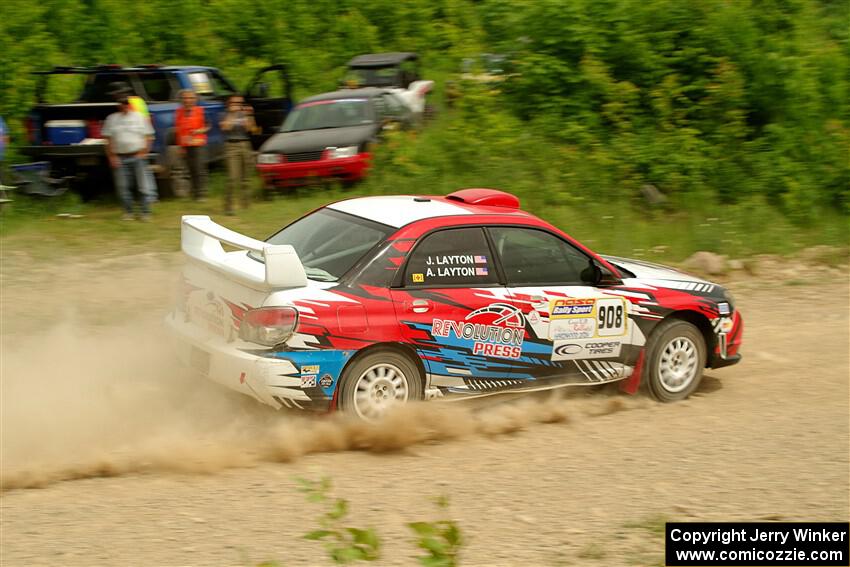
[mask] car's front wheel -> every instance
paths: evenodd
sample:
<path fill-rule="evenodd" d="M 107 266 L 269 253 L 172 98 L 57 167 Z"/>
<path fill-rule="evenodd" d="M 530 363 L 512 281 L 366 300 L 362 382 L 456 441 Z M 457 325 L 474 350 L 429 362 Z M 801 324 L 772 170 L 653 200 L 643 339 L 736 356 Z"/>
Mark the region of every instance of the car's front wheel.
<path fill-rule="evenodd" d="M 652 397 L 661 402 L 670 402 L 685 399 L 698 388 L 706 360 L 706 350 L 705 341 L 700 331 L 691 323 L 676 319 L 671 319 L 661 323 L 651 337 L 647 350 L 646 382 L 648 391 Z"/>
<path fill-rule="evenodd" d="M 341 410 L 351 413 L 364 420 L 373 421 L 382 418 L 390 409 L 422 398 L 423 387 L 419 369 L 413 361 L 403 354 L 390 349 L 381 348 L 365 355 L 355 361 L 344 371 L 341 382 L 339 397 L 339 406 Z"/>

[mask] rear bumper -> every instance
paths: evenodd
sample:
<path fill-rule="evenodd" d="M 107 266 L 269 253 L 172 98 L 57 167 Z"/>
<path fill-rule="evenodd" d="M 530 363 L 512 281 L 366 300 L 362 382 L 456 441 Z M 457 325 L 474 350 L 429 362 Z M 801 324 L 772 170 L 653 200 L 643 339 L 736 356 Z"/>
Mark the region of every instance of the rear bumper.
<path fill-rule="evenodd" d="M 318 396 L 311 397 L 302 387 L 304 383 L 300 369 L 289 360 L 253 355 L 260 347 L 239 340 L 229 341 L 187 321 L 182 313 L 172 312 L 166 317 L 165 324 L 175 338 L 174 348 L 178 357 L 187 367 L 213 381 L 277 409 L 284 407 L 300 409 L 327 410 L 331 401 Z"/>
<path fill-rule="evenodd" d="M 370 153 L 361 153 L 350 158 L 322 159 L 314 161 L 272 164 L 258 164 L 257 169 L 266 186 L 270 187 L 299 185 L 308 183 L 313 180 L 326 179 L 338 179 L 348 181 L 358 181 L 366 175 L 370 164 Z"/>

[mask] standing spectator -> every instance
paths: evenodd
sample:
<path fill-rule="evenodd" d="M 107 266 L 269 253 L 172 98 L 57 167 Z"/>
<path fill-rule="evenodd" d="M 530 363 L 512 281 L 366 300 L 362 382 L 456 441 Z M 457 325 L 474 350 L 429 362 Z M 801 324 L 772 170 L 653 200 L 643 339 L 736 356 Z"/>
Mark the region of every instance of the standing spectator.
<path fill-rule="evenodd" d="M 127 83 L 118 81 L 111 83 L 111 93 L 114 98 L 119 99 L 123 96 L 126 96 L 129 102 L 131 110 L 141 114 L 149 124 L 153 127 L 147 105 L 143 98 L 134 94 L 133 90 Z M 144 165 L 144 181 L 146 188 L 146 194 L 152 195 L 152 202 L 158 201 L 158 194 L 156 182 L 152 171 L 146 158 Z"/>
<path fill-rule="evenodd" d="M 135 185 L 141 195 L 140 204 L 140 219 L 146 221 L 150 216 L 150 203 L 155 200 L 155 196 L 149 193 L 144 179 L 147 156 L 153 141 L 154 132 L 149 121 L 140 114 L 132 110 L 126 94 L 118 94 L 119 111 L 109 115 L 102 129 L 102 134 L 106 141 L 106 153 L 113 170 L 116 189 L 125 211 L 123 220 L 133 220 L 134 198 L 130 188 L 130 179 L 134 179 Z"/>
<path fill-rule="evenodd" d="M 234 192 L 238 192 L 242 208 L 247 208 L 250 203 L 250 173 L 253 167 L 253 154 L 250 142 L 250 134 L 256 130 L 252 106 L 246 105 L 242 96 L 234 94 L 229 97 L 227 109 L 220 124 L 226 138 L 226 157 L 228 173 L 228 183 L 225 193 L 225 214 L 230 215 L 234 214 L 233 202 Z"/>
<path fill-rule="evenodd" d="M 4 181 L 6 176 L 4 168 L 5 152 L 10 140 L 7 126 L 1 115 L 0 117 L 0 185 L 5 185 Z M 1 196 L 5 197 L 5 193 Z"/>
<path fill-rule="evenodd" d="M 206 125 L 203 108 L 197 105 L 197 95 L 192 89 L 185 89 L 179 92 L 182 104 L 176 111 L 175 122 L 177 141 L 186 160 L 190 174 L 191 186 L 191 195 L 194 200 L 204 200 L 206 195 L 206 162 L 204 153 L 207 140 L 208 125 Z"/>
<path fill-rule="evenodd" d="M 9 142 L 9 136 L 6 124 L 2 117 L 0 117 L 0 164 L 2 164 L 4 160 L 5 156 L 5 149 Z"/>

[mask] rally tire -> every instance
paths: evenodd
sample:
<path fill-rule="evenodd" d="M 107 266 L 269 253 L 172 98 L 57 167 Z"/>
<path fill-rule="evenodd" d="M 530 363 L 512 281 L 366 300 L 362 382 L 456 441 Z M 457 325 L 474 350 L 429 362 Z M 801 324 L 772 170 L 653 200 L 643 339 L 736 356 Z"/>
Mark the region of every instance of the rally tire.
<path fill-rule="evenodd" d="M 421 373 L 417 365 L 407 356 L 395 350 L 386 348 L 378 348 L 355 360 L 344 371 L 341 379 L 338 402 L 339 409 L 366 421 L 375 421 L 381 418 L 390 408 L 423 399 L 423 386 Z"/>
<path fill-rule="evenodd" d="M 685 399 L 699 387 L 706 361 L 706 346 L 702 333 L 691 323 L 677 319 L 668 319 L 659 324 L 653 333 L 648 344 L 644 381 L 650 396 L 661 402 L 672 402 Z"/>

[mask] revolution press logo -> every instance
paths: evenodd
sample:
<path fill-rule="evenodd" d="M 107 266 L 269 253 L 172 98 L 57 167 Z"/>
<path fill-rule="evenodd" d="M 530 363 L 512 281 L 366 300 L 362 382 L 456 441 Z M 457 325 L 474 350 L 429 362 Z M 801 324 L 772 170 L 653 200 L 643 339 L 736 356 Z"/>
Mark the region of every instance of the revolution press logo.
<path fill-rule="evenodd" d="M 522 346 L 525 334 L 525 319 L 521 310 L 514 306 L 502 303 L 494 303 L 471 312 L 461 321 L 442 319 L 433 319 L 431 334 L 436 337 L 456 338 L 462 341 L 471 341 L 473 354 L 503 358 L 518 359 L 522 353 Z"/>

